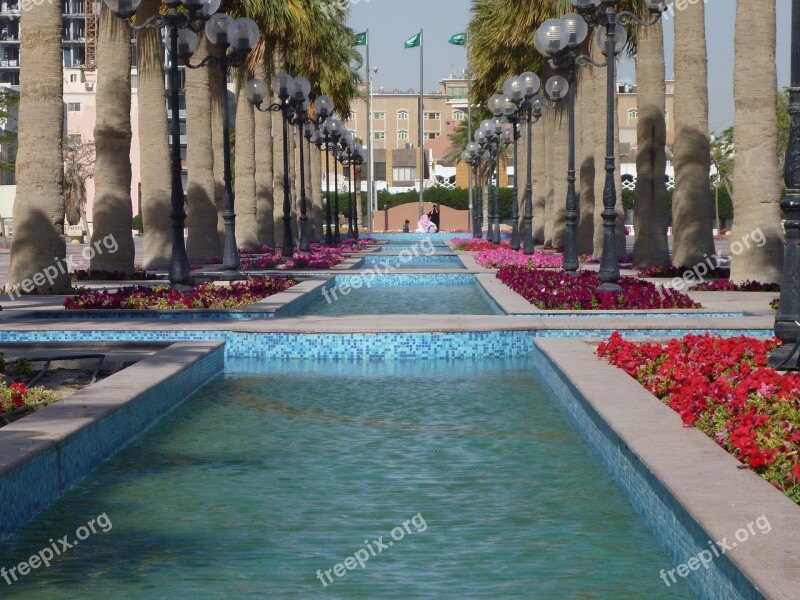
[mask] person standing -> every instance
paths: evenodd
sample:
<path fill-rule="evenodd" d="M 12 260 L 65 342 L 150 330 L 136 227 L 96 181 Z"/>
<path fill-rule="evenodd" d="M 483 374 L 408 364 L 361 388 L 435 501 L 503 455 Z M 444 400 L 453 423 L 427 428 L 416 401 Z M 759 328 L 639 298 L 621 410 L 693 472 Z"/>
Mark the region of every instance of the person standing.
<path fill-rule="evenodd" d="M 436 225 L 437 231 L 441 231 L 440 220 L 440 214 L 439 209 L 437 204 L 434 204 L 433 209 L 430 215 L 430 219 L 432 223 Z"/>

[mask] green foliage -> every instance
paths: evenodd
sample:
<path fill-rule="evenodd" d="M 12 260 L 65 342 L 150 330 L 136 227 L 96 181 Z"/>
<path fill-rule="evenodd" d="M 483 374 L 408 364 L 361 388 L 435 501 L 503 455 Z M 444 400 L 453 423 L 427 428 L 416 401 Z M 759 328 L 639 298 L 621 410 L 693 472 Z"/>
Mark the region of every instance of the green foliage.
<path fill-rule="evenodd" d="M 14 172 L 16 165 L 17 139 L 17 133 L 16 129 L 9 130 L 5 129 L 0 135 L 0 144 L 3 150 L 0 160 L 0 167 L 3 171 Z M 0 120 L 6 123 L 7 127 L 10 121 L 16 123 L 16 115 L 19 102 L 19 95 L 16 91 L 6 90 L 0 92 Z"/>
<path fill-rule="evenodd" d="M 138 230 L 139 232 L 143 232 L 143 222 L 142 215 L 138 214 L 132 218 L 132 224 L 131 228 L 134 230 Z"/>
<path fill-rule="evenodd" d="M 28 378 L 32 376 L 34 371 L 31 362 L 27 359 L 22 357 L 6 365 L 5 370 L 6 375 L 17 378 Z"/>

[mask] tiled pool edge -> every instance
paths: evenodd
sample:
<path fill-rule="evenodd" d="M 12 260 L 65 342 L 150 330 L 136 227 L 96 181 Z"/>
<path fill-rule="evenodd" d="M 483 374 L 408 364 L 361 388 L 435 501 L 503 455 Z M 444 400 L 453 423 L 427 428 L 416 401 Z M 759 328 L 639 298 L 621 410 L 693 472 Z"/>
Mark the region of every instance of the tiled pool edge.
<path fill-rule="evenodd" d="M 224 371 L 224 344 L 220 342 L 193 342 L 175 344 L 104 380 L 0 430 L 0 539 L 5 538 L 54 502 L 90 472 L 153 424 L 192 393 Z"/>
<path fill-rule="evenodd" d="M 791 550 L 800 532 L 800 508 L 752 472 L 737 469 L 739 463 L 698 430 L 681 427 L 680 418 L 624 373 L 598 360 L 590 346 L 580 341 L 539 339 L 534 342 L 534 367 L 554 397 L 598 455 L 602 463 L 677 566 L 710 547 L 709 540 L 733 539 L 734 532 L 764 514 L 769 519 L 772 529 L 769 535 L 756 534 L 731 552 L 713 560 L 711 569 L 700 568 L 689 572 L 687 579 L 701 599 L 794 599 L 800 571 L 800 560 Z M 666 572 L 675 566 L 664 564 Z"/>

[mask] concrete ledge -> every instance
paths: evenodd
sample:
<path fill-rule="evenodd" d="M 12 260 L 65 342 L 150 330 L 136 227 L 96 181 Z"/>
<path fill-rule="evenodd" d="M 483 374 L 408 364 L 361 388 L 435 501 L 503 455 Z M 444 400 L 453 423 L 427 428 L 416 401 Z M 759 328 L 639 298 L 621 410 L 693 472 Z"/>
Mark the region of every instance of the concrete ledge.
<path fill-rule="evenodd" d="M 622 371 L 597 358 L 594 347 L 582 341 L 538 339 L 534 341 L 534 361 L 536 367 L 562 407 L 596 451 L 633 506 L 676 564 L 685 563 L 701 551 L 711 549 L 709 542 L 726 540 L 737 545 L 729 552 L 713 559 L 710 567 L 689 572 L 687 580 L 702 598 L 725 599 L 747 598 L 795 599 L 800 578 L 800 558 L 794 549 L 800 533 L 800 508 L 752 471 L 739 469 L 739 462 L 697 429 L 683 427 L 680 417 Z M 737 543 L 734 534 L 763 515 L 768 519 L 772 531 L 762 535 L 758 529 L 743 542 Z M 665 564 L 665 571 L 675 567 Z"/>
<path fill-rule="evenodd" d="M 224 365 L 224 344 L 220 342 L 187 342 L 175 344 L 65 399 L 0 429 L 0 539 L 6 537 L 49 506 L 95 468 L 144 431 L 193 392 L 221 373 Z"/>

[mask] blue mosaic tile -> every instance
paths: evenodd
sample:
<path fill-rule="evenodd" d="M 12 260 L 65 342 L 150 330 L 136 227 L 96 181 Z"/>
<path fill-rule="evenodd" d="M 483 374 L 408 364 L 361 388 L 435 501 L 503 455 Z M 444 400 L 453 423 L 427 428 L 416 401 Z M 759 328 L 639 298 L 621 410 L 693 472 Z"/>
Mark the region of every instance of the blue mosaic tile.
<path fill-rule="evenodd" d="M 371 287 L 404 287 L 421 285 L 430 286 L 476 285 L 477 281 L 476 277 L 470 274 L 456 273 L 393 273 L 385 275 L 381 273 L 375 272 L 371 274 L 337 274 L 330 286 L 338 286 L 351 278 L 356 277 L 364 280 L 365 284 Z"/>

